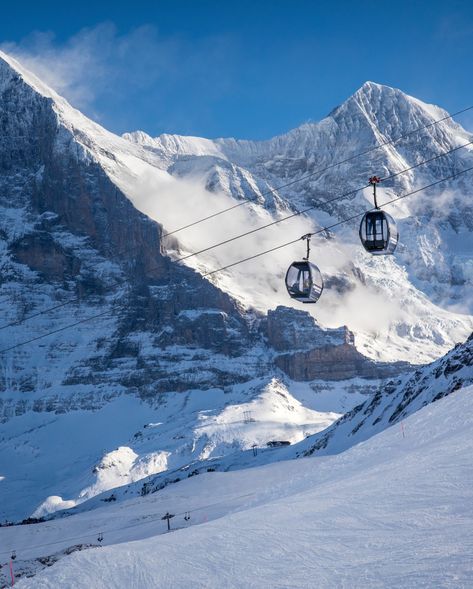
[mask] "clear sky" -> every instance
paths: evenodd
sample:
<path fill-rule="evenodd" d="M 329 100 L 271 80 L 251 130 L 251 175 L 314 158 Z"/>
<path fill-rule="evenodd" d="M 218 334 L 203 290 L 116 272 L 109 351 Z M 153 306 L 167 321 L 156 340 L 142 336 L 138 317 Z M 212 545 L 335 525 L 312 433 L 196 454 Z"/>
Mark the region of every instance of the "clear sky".
<path fill-rule="evenodd" d="M 473 0 L 387 1 L 232 0 L 214 0 L 52 1 L 1 2 L 0 35 L 1 48 L 14 54 L 81 110 L 114 132 L 142 129 L 153 136 L 165 132 L 211 137 L 224 136 L 264 139 L 286 131 L 306 121 L 321 119 L 367 80 L 394 86 L 427 102 L 433 102 L 452 111 L 473 104 Z M 459 121 L 473 129 L 473 119 Z"/>

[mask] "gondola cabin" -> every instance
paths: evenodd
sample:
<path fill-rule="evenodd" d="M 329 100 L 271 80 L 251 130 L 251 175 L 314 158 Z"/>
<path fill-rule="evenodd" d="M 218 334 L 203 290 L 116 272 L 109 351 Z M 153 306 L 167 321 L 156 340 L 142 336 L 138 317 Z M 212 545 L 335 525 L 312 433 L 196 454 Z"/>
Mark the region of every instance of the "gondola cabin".
<path fill-rule="evenodd" d="M 366 212 L 361 222 L 359 232 L 360 239 L 365 250 L 374 255 L 388 255 L 393 253 L 396 248 L 399 237 L 399 233 L 394 219 L 384 211 L 377 209 L 378 210 Z"/>
<path fill-rule="evenodd" d="M 317 266 L 309 261 L 304 260 L 302 261 L 296 261 L 292 263 L 287 272 L 285 281 L 287 290 L 291 298 L 303 303 L 316 303 L 322 294 L 323 288 L 323 281 L 321 273 Z"/>

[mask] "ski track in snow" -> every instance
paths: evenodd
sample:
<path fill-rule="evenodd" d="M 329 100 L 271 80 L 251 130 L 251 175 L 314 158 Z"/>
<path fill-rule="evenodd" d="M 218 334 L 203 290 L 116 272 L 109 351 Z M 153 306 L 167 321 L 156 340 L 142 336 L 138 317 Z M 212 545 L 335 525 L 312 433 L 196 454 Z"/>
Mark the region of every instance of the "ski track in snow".
<path fill-rule="evenodd" d="M 187 480 L 152 496 L 104 507 L 93 512 L 34 526 L 0 529 L 1 546 L 16 548 L 20 559 L 46 553 L 46 549 L 27 550 L 29 546 L 73 533 L 90 533 L 84 541 L 94 541 L 94 531 L 103 529 L 107 546 L 75 553 L 32 578 L 19 581 L 17 587 L 41 589 L 117 588 L 142 589 L 161 587 L 177 589 L 218 588 L 409 587 L 471 587 L 473 580 L 473 465 L 471 458 L 473 447 L 473 387 L 468 387 L 421 410 L 404 421 L 404 434 L 397 425 L 340 455 L 280 463 L 232 473 L 211 473 Z M 173 527 L 183 526 L 182 512 L 200 504 L 209 506 L 192 512 L 189 527 L 165 534 L 165 522 L 159 520 L 146 524 L 145 515 L 159 516 L 167 511 L 180 515 L 171 520 Z M 143 526 L 127 530 L 126 525 L 142 518 Z M 122 532 L 106 531 L 120 524 Z M 237 499 L 244 493 L 254 494 L 251 498 Z"/>

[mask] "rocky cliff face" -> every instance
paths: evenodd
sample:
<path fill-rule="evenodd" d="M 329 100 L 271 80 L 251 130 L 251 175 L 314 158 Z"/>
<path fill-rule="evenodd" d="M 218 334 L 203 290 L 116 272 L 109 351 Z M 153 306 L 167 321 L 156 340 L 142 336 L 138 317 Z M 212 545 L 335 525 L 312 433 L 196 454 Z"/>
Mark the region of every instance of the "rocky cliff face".
<path fill-rule="evenodd" d="M 293 352 L 327 346 L 354 345 L 355 340 L 354 335 L 346 326 L 336 329 L 325 329 L 318 325 L 315 319 L 308 312 L 287 307 L 280 306 L 268 312 L 266 326 L 268 341 L 277 352 Z"/>
<path fill-rule="evenodd" d="M 267 313 L 267 331 L 269 344 L 276 350 L 275 364 L 295 381 L 326 380 L 343 380 L 357 377 L 368 378 L 385 378 L 409 369 L 409 365 L 405 363 L 384 363 L 375 362 L 362 355 L 356 348 L 354 335 L 346 326 L 336 329 L 324 329 L 317 325 L 315 319 L 305 312 L 285 307 L 280 307 Z"/>
<path fill-rule="evenodd" d="M 112 182 L 79 130 L 65 116 L 61 100 L 46 96 L 6 62 L 0 59 L 0 188 L 2 252 L 1 284 L 3 295 L 4 324 L 10 326 L 0 331 L 2 349 L 84 319 L 108 308 L 113 323 L 103 330 L 97 328 L 97 322 L 83 323 L 83 337 L 89 341 L 83 354 L 76 353 L 85 341 L 75 342 L 69 331 L 52 343 L 46 341 L 48 362 L 36 345 L 20 347 L 2 355 L 4 393 L 11 395 L 14 390 L 57 394 L 56 387 L 101 386 L 111 395 L 123 390 L 131 390 L 147 396 L 161 391 L 185 388 L 188 384 L 181 369 L 169 371 L 170 360 L 158 352 L 174 348 L 174 363 L 179 361 L 182 350 L 197 349 L 209 359 L 213 353 L 233 357 L 254 346 L 246 318 L 234 300 L 190 269 L 172 262 L 163 252 L 161 244 L 161 227 L 137 210 L 126 196 Z M 214 366 L 201 381 L 202 386 L 232 378 L 222 368 Z M 41 386 L 34 371 L 43 366 L 49 381 Z M 22 405 L 38 408 L 42 403 L 22 398 Z M 69 360 L 65 362 L 61 349 L 68 348 Z"/>

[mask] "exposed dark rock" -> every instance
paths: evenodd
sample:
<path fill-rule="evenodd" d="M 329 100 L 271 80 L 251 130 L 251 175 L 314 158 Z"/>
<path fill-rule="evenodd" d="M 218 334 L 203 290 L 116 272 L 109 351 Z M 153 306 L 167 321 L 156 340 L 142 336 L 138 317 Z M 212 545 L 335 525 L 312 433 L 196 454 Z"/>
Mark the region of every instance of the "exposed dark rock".
<path fill-rule="evenodd" d="M 79 274 L 81 265 L 79 260 L 72 255 L 67 253 L 61 245 L 56 243 L 51 234 L 45 231 L 40 231 L 26 235 L 11 245 L 11 249 L 14 256 L 18 261 L 41 273 L 44 278 L 51 280 L 59 280 L 63 281 L 67 276 L 72 277 Z"/>
<path fill-rule="evenodd" d="M 306 350 L 329 345 L 337 346 L 345 343 L 354 344 L 354 335 L 344 326 L 337 329 L 322 329 L 311 315 L 304 311 L 282 306 L 278 306 L 275 310 L 269 310 L 267 318 L 267 336 L 270 345 L 278 352 L 288 352 L 298 350 Z"/>
<path fill-rule="evenodd" d="M 275 364 L 294 380 L 305 381 L 317 379 L 340 380 L 352 378 L 357 376 L 365 378 L 383 378 L 394 375 L 409 368 L 408 363 L 381 363 L 373 361 L 362 355 L 355 347 L 353 334 L 346 326 L 336 329 L 322 329 L 309 313 L 291 308 L 279 306 L 276 310 L 268 312 L 266 330 L 269 343 L 278 353 L 275 357 Z"/>

